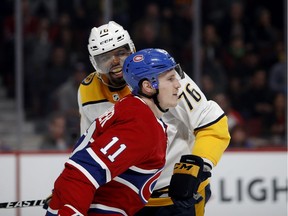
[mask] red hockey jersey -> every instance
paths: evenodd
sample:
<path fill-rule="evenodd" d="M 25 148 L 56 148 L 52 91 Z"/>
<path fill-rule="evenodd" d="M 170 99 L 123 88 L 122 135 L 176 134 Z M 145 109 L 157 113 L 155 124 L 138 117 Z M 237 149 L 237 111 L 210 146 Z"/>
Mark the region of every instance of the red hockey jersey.
<path fill-rule="evenodd" d="M 132 215 L 145 205 L 148 200 L 165 163 L 165 159 L 167 143 L 166 128 L 165 124 L 155 116 L 149 107 L 140 98 L 130 95 L 122 99 L 122 100 L 94 121 L 75 146 L 73 151 L 69 159 L 65 164 L 65 168 L 54 184 L 53 196 L 46 215 L 48 216 L 57 215 L 59 209 L 66 205 L 72 206 L 84 215 Z"/>

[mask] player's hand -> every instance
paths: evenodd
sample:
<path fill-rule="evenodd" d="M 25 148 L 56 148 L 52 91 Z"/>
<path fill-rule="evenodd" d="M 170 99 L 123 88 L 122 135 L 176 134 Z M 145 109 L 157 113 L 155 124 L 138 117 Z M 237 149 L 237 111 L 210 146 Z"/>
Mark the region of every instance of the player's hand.
<path fill-rule="evenodd" d="M 52 198 L 52 194 L 50 194 L 45 200 L 43 207 L 43 208 L 47 210 L 49 206 L 49 204 Z"/>
<path fill-rule="evenodd" d="M 185 207 L 187 208 L 199 202 L 203 199 L 201 195 L 197 193 L 198 188 L 201 182 L 205 180 L 211 176 L 211 168 L 208 164 L 204 163 L 203 158 L 193 155 L 183 155 L 180 160 L 180 163 L 176 163 L 174 167 L 174 171 L 170 182 L 169 191 L 169 195 L 173 201 L 175 205 Z"/>
<path fill-rule="evenodd" d="M 189 208 L 196 204 L 200 202 L 203 198 L 199 193 L 195 194 L 192 194 L 194 195 L 190 198 L 186 199 L 179 199 L 171 198 L 175 206 L 181 207 L 184 208 Z"/>

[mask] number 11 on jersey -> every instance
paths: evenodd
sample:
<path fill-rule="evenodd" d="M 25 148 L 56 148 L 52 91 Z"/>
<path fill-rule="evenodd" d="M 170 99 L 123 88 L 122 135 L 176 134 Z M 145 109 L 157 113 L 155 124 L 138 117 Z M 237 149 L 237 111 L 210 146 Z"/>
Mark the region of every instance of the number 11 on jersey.
<path fill-rule="evenodd" d="M 119 149 L 111 155 L 110 153 L 108 156 L 109 160 L 112 162 L 114 162 L 116 157 L 122 152 L 123 152 L 126 147 L 126 145 L 124 144 L 120 144 Z M 100 149 L 100 150 L 105 156 L 108 152 L 108 148 L 109 149 L 120 140 L 116 137 L 113 137 L 111 142 L 103 148 Z"/>

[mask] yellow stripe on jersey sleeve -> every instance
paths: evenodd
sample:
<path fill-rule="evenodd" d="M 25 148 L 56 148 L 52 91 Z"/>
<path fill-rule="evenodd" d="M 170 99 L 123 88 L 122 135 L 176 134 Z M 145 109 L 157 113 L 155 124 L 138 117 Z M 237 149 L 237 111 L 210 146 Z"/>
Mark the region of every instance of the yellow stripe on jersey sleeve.
<path fill-rule="evenodd" d="M 195 131 L 195 141 L 192 153 L 193 154 L 209 160 L 213 163 L 214 166 L 216 166 L 220 159 L 222 155 L 228 146 L 230 141 L 230 135 L 228 129 L 228 125 L 227 118 L 228 117 L 224 116 L 223 117 L 213 124 Z"/>

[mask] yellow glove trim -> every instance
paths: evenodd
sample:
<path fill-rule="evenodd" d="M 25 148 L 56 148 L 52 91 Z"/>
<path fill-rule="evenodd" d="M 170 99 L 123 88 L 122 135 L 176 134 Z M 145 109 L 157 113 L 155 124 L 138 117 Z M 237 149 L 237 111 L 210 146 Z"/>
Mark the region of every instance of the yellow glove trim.
<path fill-rule="evenodd" d="M 170 197 L 166 197 L 164 198 L 151 198 L 149 199 L 147 204 L 146 205 L 146 206 L 151 207 L 164 206 L 173 205 L 173 202 Z M 205 181 L 201 183 L 198 189 L 198 192 L 202 191 L 209 183 L 210 181 L 211 180 L 207 179 Z"/>
<path fill-rule="evenodd" d="M 175 164 L 173 174 L 186 174 L 191 175 L 197 178 L 199 171 L 200 167 L 196 165 L 193 164 L 180 162 Z"/>

